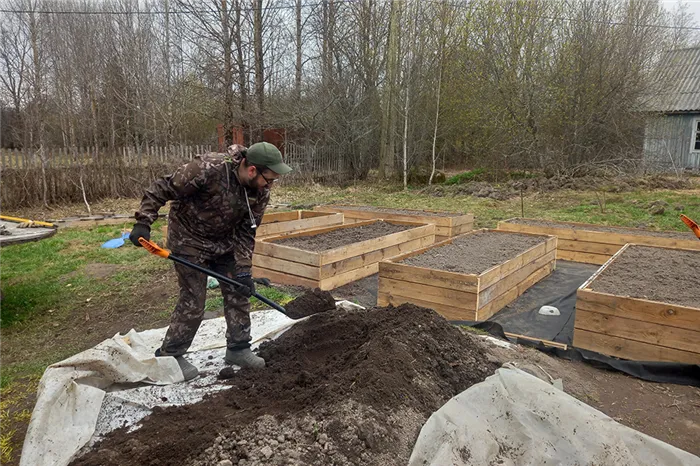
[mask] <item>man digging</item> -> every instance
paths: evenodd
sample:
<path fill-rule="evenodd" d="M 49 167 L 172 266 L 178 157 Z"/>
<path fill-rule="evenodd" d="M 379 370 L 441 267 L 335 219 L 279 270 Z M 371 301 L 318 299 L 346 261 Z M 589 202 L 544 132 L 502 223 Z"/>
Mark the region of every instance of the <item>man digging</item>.
<path fill-rule="evenodd" d="M 259 368 L 265 367 L 265 360 L 250 350 L 250 296 L 255 291 L 251 272 L 256 228 L 260 223 L 270 197 L 270 188 L 279 177 L 293 170 L 282 161 L 281 152 L 273 144 L 258 142 L 247 149 L 239 145 L 229 146 L 228 155 L 210 154 L 199 156 L 176 170 L 173 174 L 157 180 L 146 191 L 136 215 L 137 221 L 129 237 L 134 245 L 140 246 L 139 238 L 150 239 L 150 226 L 157 218 L 159 209 L 172 200 L 168 228 L 168 247 L 178 256 L 234 279 L 244 285 L 236 288 L 220 282 L 224 301 L 227 347 L 225 362 L 230 365 Z M 206 275 L 175 262 L 180 291 L 170 324 L 160 349 L 156 350 L 156 356 L 172 356 L 176 358 L 186 381 L 198 376 L 198 369 L 182 357 L 190 346 L 203 318 L 206 295 Z"/>

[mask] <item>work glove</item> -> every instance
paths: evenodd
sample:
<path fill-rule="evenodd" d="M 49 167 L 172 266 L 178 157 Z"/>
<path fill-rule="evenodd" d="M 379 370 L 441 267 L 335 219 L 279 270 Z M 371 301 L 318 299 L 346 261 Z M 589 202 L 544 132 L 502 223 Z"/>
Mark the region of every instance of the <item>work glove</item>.
<path fill-rule="evenodd" d="M 134 245 L 138 247 L 142 247 L 138 240 L 142 237 L 147 240 L 150 240 L 150 226 L 142 223 L 136 223 L 132 229 L 129 238 Z"/>
<path fill-rule="evenodd" d="M 236 291 L 246 297 L 250 298 L 254 292 L 255 294 L 255 286 L 252 277 L 251 273 L 247 272 L 238 273 L 235 277 L 235 280 L 244 286 L 237 287 Z"/>

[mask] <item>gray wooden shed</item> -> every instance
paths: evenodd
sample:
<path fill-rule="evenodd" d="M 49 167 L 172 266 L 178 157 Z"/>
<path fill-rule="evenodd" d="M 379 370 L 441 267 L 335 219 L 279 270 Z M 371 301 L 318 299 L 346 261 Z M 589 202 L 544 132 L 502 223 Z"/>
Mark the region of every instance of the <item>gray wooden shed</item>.
<path fill-rule="evenodd" d="M 692 48 L 673 50 L 666 53 L 661 61 L 664 70 L 660 74 L 660 90 L 645 105 L 647 111 L 652 112 L 646 123 L 644 142 L 644 159 L 648 166 L 663 169 L 679 170 L 688 169 L 700 170 L 700 46 Z"/>

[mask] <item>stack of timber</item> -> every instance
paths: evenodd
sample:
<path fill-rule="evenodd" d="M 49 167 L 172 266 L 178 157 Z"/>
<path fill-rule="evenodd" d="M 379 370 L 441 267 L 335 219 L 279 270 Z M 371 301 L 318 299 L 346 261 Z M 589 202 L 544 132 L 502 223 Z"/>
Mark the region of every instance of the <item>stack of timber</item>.
<path fill-rule="evenodd" d="M 649 230 L 631 228 L 613 227 L 573 222 L 548 221 L 536 219 L 514 218 L 499 222 L 497 229 L 505 231 L 552 235 L 558 237 L 557 259 L 590 264 L 601 265 L 605 263 L 627 243 L 631 243 L 643 245 L 700 250 L 700 242 L 690 233 L 686 234 L 678 232 L 657 232 Z"/>
<path fill-rule="evenodd" d="M 638 245 L 628 244 L 623 247 L 577 290 L 573 346 L 628 360 L 672 362 L 700 364 L 700 275 L 692 276 L 690 281 L 697 279 L 697 286 L 688 289 L 697 291 L 697 304 L 688 306 L 616 294 L 612 294 L 593 290 L 602 274 L 612 274 L 611 267 Z M 658 279 L 658 273 L 674 273 L 661 263 L 658 271 L 654 271 L 641 264 L 627 269 L 635 275 L 635 284 L 639 283 L 636 296 L 646 296 L 645 282 L 649 284 Z M 692 264 L 700 264 L 700 251 L 653 247 L 657 249 L 677 252 L 686 250 L 691 257 L 696 256 Z M 669 288 L 670 295 L 675 295 L 675 289 Z"/>
<path fill-rule="evenodd" d="M 325 212 L 338 212 L 344 214 L 344 223 L 349 224 L 370 220 L 381 219 L 385 220 L 411 222 L 436 225 L 436 241 L 441 241 L 473 230 L 474 217 L 471 213 L 465 214 L 449 212 L 405 209 L 376 208 L 365 206 L 335 205 L 323 205 L 314 207 L 314 211 Z"/>
<path fill-rule="evenodd" d="M 433 309 L 449 320 L 468 321 L 477 321 L 486 320 L 514 300 L 539 281 L 547 276 L 555 269 L 557 238 L 552 236 L 532 235 L 527 236 L 541 237 L 541 242 L 510 259 L 477 274 L 467 274 L 414 266 L 402 263 L 406 259 L 420 255 L 432 249 L 451 244 L 458 239 L 481 232 L 490 232 L 506 235 L 511 233 L 482 229 L 440 242 L 422 249 L 383 261 L 379 265 L 379 288 L 377 304 L 383 306 L 409 303 Z M 468 262 L 469 258 L 464 256 L 464 261 Z"/>
<path fill-rule="evenodd" d="M 412 226 L 406 230 L 324 251 L 310 251 L 274 243 L 283 239 L 320 235 L 333 231 L 353 228 L 378 222 L 378 219 L 347 225 L 335 226 L 299 233 L 256 239 L 255 253 L 253 257 L 253 275 L 258 278 L 267 278 L 275 283 L 302 286 L 329 290 L 377 273 L 380 261 L 424 247 L 435 242 L 435 226 L 417 224 L 413 222 L 405 222 L 391 221 L 386 223 Z"/>

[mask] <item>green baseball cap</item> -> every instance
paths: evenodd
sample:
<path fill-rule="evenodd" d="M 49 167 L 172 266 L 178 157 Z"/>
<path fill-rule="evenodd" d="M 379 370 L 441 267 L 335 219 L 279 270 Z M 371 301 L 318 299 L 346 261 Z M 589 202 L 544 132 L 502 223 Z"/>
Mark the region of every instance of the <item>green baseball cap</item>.
<path fill-rule="evenodd" d="M 263 166 L 276 173 L 282 175 L 286 174 L 292 171 L 292 168 L 287 165 L 283 162 L 281 152 L 273 144 L 265 142 L 260 142 L 252 145 L 247 149 L 246 158 L 250 164 Z"/>

